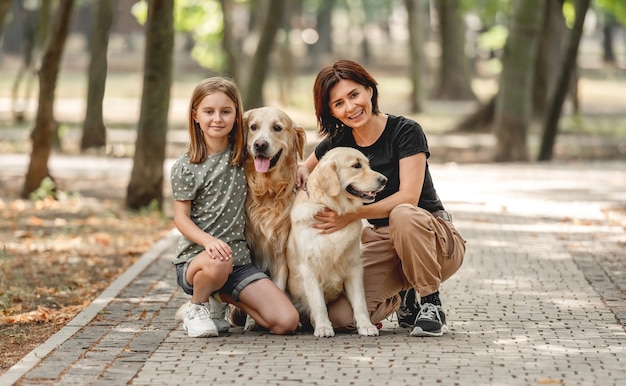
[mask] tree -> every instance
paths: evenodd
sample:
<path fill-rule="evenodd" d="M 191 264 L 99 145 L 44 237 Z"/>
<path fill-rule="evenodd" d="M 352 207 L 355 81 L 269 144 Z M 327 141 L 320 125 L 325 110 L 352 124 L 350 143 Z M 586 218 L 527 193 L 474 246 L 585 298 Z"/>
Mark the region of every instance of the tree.
<path fill-rule="evenodd" d="M 28 109 L 27 104 L 30 99 L 31 86 L 31 82 L 37 75 L 39 64 L 40 55 L 44 48 L 49 28 L 49 21 L 51 17 L 52 0 L 43 0 L 37 10 L 36 3 L 28 3 L 14 2 L 13 7 L 14 17 L 22 17 L 22 39 L 23 43 L 22 56 L 22 62 L 12 86 L 12 111 L 16 121 L 23 121 L 25 118 L 25 113 Z M 25 75 L 26 77 L 26 84 L 22 103 L 20 103 L 20 88 Z"/>
<path fill-rule="evenodd" d="M 529 157 L 526 140 L 532 114 L 532 93 L 534 73 L 534 65 L 536 57 L 539 28 L 541 24 L 542 6 L 542 0 L 512 0 L 513 9 L 510 32 L 503 53 L 503 68 L 497 100 L 494 127 L 494 132 L 496 139 L 495 161 L 501 162 L 518 161 L 528 161 Z"/>
<path fill-rule="evenodd" d="M 316 15 L 316 30 L 318 34 L 318 38 L 316 42 L 308 46 L 309 57 L 307 69 L 312 69 L 315 71 L 322 66 L 320 64 L 326 62 L 327 57 L 331 56 L 333 51 L 332 30 L 332 11 L 336 4 L 337 0 L 319 0 Z"/>
<path fill-rule="evenodd" d="M 92 21 L 91 42 L 90 46 L 91 54 L 88 76 L 87 106 L 85 120 L 83 125 L 81 143 L 80 147 L 82 151 L 92 148 L 100 148 L 106 146 L 106 129 L 103 118 L 103 101 L 104 97 L 108 64 L 107 57 L 109 33 L 113 20 L 114 7 L 116 2 L 112 1 L 99 1 L 95 3 L 92 13 Z"/>
<path fill-rule="evenodd" d="M 542 141 L 538 160 L 542 161 L 546 161 L 552 158 L 554 144 L 558 131 L 558 124 L 560 117 L 563 103 L 571 82 L 572 75 L 577 64 L 577 57 L 578 49 L 583 30 L 584 20 L 590 4 L 590 0 L 576 0 L 575 5 L 575 10 L 576 16 L 573 28 L 570 32 L 565 53 L 562 58 L 561 69 L 555 88 L 554 94 L 550 98 L 543 129 Z"/>
<path fill-rule="evenodd" d="M 149 0 L 148 5 L 148 11 L 146 23 L 146 45 L 144 61 L 144 74 L 141 107 L 133 165 L 130 182 L 127 188 L 126 206 L 131 209 L 138 209 L 149 206 L 155 202 L 161 210 L 163 198 L 163 168 L 165 157 L 166 140 L 170 94 L 170 89 L 172 81 L 174 30 L 173 25 L 173 2 L 169 0 Z"/>
<path fill-rule="evenodd" d="M 562 9 L 563 0 L 544 1 L 544 16 L 540 34 L 541 38 L 538 44 L 536 60 L 533 66 L 534 70 L 534 78 L 532 99 L 533 103 L 532 110 L 534 120 L 542 121 L 544 116 L 547 97 L 554 86 L 560 58 L 563 51 L 563 36 L 565 28 L 565 22 Z M 493 129 L 498 95 L 496 94 L 457 124 L 456 131 L 465 132 L 489 132 Z"/>
<path fill-rule="evenodd" d="M 11 0 L 0 0 L 0 39 L 2 38 L 2 34 L 4 25 L 5 18 L 8 13 L 11 6 Z"/>
<path fill-rule="evenodd" d="M 263 88 L 268 73 L 270 56 L 274 46 L 276 35 L 283 22 L 284 11 L 286 7 L 285 0 L 267 0 L 262 3 L 267 5 L 264 10 L 263 21 L 261 27 L 261 33 L 258 45 L 255 53 L 250 64 L 249 75 L 244 95 L 244 106 L 249 109 L 264 105 Z"/>
<path fill-rule="evenodd" d="M 463 18 L 463 14 L 460 8 L 460 0 L 437 0 L 436 2 L 439 15 L 442 54 L 440 61 L 440 68 L 438 89 L 435 94 L 437 98 L 449 100 L 471 100 L 476 99 L 470 84 L 470 75 L 467 57 L 465 53 L 465 41 L 466 27 Z"/>
<path fill-rule="evenodd" d="M 233 0 L 220 0 L 220 5 L 221 5 L 223 21 L 222 44 L 222 48 L 225 54 L 225 66 L 224 64 L 225 71 L 234 81 L 239 81 L 238 56 L 238 49 L 237 51 L 232 30 L 232 23 L 231 19 L 232 17 Z"/>
<path fill-rule="evenodd" d="M 407 10 L 408 18 L 409 42 L 409 61 L 410 65 L 409 76 L 411 80 L 412 87 L 411 96 L 411 111 L 417 113 L 422 111 L 422 103 L 424 95 L 424 88 L 422 75 L 423 71 L 423 52 L 422 48 L 423 44 L 423 22 L 425 19 L 423 3 L 421 0 L 405 0 L 405 6 Z"/>
<path fill-rule="evenodd" d="M 48 162 L 54 138 L 57 132 L 58 124 L 54 118 L 54 107 L 56 84 L 62 55 L 69 31 L 71 16 L 75 0 L 60 0 L 51 31 L 51 37 L 42 60 L 42 64 L 39 74 L 39 91 L 38 108 L 34 127 L 31 134 L 32 146 L 30 160 L 21 197 L 27 198 L 37 189 L 46 177 L 52 178 L 48 168 Z"/>
<path fill-rule="evenodd" d="M 564 0 L 544 1 L 544 15 L 539 42 L 538 50 L 535 65 L 535 71 L 533 91 L 533 116 L 537 121 L 542 121 L 545 114 L 548 96 L 551 95 L 554 88 L 559 67 L 559 62 L 563 49 L 563 39 L 566 28 L 565 20 L 562 9 Z"/>

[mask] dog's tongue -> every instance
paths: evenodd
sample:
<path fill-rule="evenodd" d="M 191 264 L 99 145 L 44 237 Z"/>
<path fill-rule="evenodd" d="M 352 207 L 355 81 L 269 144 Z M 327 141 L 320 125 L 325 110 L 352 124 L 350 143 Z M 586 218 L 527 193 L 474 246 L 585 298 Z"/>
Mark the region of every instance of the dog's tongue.
<path fill-rule="evenodd" d="M 270 160 L 269 158 L 259 157 L 255 157 L 254 162 L 255 168 L 257 172 L 264 173 L 268 171 L 270 166 Z"/>

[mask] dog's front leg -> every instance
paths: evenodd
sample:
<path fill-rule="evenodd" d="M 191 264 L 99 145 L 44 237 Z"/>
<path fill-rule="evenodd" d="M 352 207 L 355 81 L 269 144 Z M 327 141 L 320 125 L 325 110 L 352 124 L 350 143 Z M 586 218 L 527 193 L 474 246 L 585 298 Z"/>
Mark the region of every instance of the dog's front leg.
<path fill-rule="evenodd" d="M 282 256 L 277 261 L 276 267 L 272 273 L 272 280 L 276 285 L 279 288 L 284 292 L 286 291 L 288 275 L 288 268 L 286 260 L 286 257 Z"/>
<path fill-rule="evenodd" d="M 335 333 L 329 318 L 323 292 L 315 275 L 306 267 L 301 267 L 301 272 L 307 305 L 309 314 L 314 327 L 314 335 L 317 337 L 331 337 L 335 335 Z"/>
<path fill-rule="evenodd" d="M 362 269 L 353 269 L 350 277 L 346 278 L 344 284 L 347 297 L 351 304 L 353 309 L 353 313 L 359 335 L 364 336 L 378 336 L 379 334 L 378 329 L 371 322 L 364 292 L 364 286 L 362 278 Z"/>

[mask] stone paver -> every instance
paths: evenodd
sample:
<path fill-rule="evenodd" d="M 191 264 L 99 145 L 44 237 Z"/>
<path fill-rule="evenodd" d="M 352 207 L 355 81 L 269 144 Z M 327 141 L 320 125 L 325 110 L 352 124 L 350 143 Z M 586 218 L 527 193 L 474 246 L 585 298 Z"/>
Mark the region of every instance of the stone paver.
<path fill-rule="evenodd" d="M 622 227 L 609 224 L 602 210 L 612 205 L 626 205 L 626 162 L 581 163 L 560 163 L 517 165 L 430 165 L 439 193 L 454 217 L 455 224 L 467 241 L 468 251 L 462 269 L 442 286 L 442 296 L 451 332 L 440 338 L 412 338 L 392 320 L 386 321 L 379 337 L 370 339 L 344 333 L 329 339 L 318 339 L 307 333 L 279 337 L 265 332 L 244 332 L 239 327 L 215 339 L 189 339 L 173 316 L 187 296 L 177 289 L 170 261 L 174 248 L 175 234 L 163 240 L 149 256 L 142 257 L 137 273 L 103 299 L 93 318 L 67 326 L 76 329 L 72 335 L 60 340 L 51 351 L 34 363 L 19 364 L 0 377 L 0 384 L 41 385 L 135 385 L 244 384 L 277 385 L 305 384 L 316 385 L 394 385 L 419 384 L 466 385 L 598 384 L 609 385 L 626 384 L 626 288 L 626 234 Z"/>

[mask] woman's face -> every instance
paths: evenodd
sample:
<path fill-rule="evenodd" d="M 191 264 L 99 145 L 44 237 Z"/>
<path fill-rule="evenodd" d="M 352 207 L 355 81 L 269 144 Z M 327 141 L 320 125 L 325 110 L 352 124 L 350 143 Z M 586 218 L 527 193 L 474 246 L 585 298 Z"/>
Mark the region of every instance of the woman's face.
<path fill-rule="evenodd" d="M 345 125 L 355 129 L 363 126 L 368 122 L 372 115 L 372 89 L 351 80 L 341 80 L 330 90 L 329 99 L 329 105 L 331 114 Z"/>
<path fill-rule="evenodd" d="M 235 123 L 236 117 L 236 108 L 235 104 L 227 95 L 222 92 L 216 92 L 207 95 L 202 99 L 195 110 L 194 119 L 199 125 L 204 135 L 207 139 L 214 138 L 227 138 Z"/>

